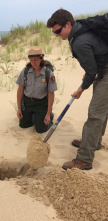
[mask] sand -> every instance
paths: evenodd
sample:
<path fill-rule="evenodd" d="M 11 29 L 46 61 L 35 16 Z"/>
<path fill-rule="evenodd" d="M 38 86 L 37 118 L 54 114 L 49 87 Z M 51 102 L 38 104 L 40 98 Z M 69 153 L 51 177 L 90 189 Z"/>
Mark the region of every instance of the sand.
<path fill-rule="evenodd" d="M 38 135 L 33 127 L 22 129 L 18 126 L 18 121 L 14 105 L 16 102 L 16 93 L 17 87 L 15 87 L 11 90 L 7 90 L 5 87 L 1 87 L 0 92 L 0 99 L 1 103 L 0 114 L 1 114 L 0 121 L 0 196 L 0 217 L 2 221 L 50 221 L 54 220 L 57 221 L 65 220 L 78 221 L 108 221 L 108 141 L 108 125 L 102 142 L 104 148 L 95 152 L 95 156 L 93 164 L 93 169 L 89 171 L 81 171 L 77 169 L 64 171 L 62 168 L 63 163 L 76 157 L 77 149 L 71 145 L 72 139 L 80 139 L 84 122 L 86 122 L 89 103 L 92 96 L 92 86 L 84 92 L 79 100 L 75 100 L 60 123 L 58 125 L 55 131 L 47 142 L 50 147 L 50 152 L 46 157 L 45 164 L 37 169 L 33 169 L 28 163 L 27 156 L 27 149 L 30 141 L 34 135 L 37 140 L 39 136 L 43 141 L 48 132 Z M 71 98 L 71 94 L 80 86 L 84 72 L 77 61 L 71 59 L 65 60 L 69 55 L 64 55 L 54 51 L 51 56 L 46 55 L 45 59 L 48 59 L 53 62 L 56 68 L 55 73 L 58 84 L 59 85 L 58 90 L 55 94 L 55 102 L 53 108 L 55 122 L 68 102 Z M 9 79 L 12 74 L 14 75 L 20 71 L 26 63 L 25 61 L 18 62 L 14 63 L 13 67 L 14 71 L 4 77 L 2 71 L 0 73 L 3 77 Z"/>
<path fill-rule="evenodd" d="M 108 182 L 108 175 L 100 173 L 94 176 L 78 169 L 75 169 L 64 171 L 57 167 L 50 166 L 50 172 L 46 166 L 46 175 L 42 173 L 42 170 L 38 171 L 39 172 L 29 169 L 23 178 L 19 179 L 17 182 L 21 187 L 20 192 L 24 194 L 28 194 L 32 197 L 34 197 L 38 200 L 43 202 L 47 206 L 53 205 L 57 212 L 58 217 L 66 221 L 71 220 L 79 221 L 94 220 L 103 221 L 108 220 L 108 188 L 107 190 Z"/>
<path fill-rule="evenodd" d="M 27 159 L 28 163 L 32 168 L 36 168 L 37 169 L 45 166 L 47 162 L 50 151 L 50 147 L 48 143 L 44 143 L 40 137 L 36 138 L 38 137 L 34 136 L 30 139 L 27 149 Z"/>

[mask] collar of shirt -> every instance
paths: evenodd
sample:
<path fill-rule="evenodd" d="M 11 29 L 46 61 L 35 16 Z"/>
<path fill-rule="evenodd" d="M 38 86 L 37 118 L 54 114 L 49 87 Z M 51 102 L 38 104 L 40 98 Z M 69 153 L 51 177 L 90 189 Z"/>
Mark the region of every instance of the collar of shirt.
<path fill-rule="evenodd" d="M 37 76 L 41 75 L 45 76 L 45 71 L 46 67 L 44 67 L 46 66 L 42 67 L 38 75 Z M 29 73 L 34 73 L 36 75 L 34 71 L 33 67 L 31 67 L 28 72 Z"/>
<path fill-rule="evenodd" d="M 75 22 L 73 26 L 72 27 L 70 34 L 68 38 L 69 43 L 71 44 L 72 41 L 75 33 L 79 30 L 82 26 L 80 22 Z"/>

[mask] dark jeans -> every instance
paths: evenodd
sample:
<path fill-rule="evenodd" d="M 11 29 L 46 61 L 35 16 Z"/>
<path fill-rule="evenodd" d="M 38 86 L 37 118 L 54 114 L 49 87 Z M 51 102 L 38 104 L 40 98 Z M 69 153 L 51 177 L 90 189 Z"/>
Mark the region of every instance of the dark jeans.
<path fill-rule="evenodd" d="M 52 126 L 53 122 L 51 120 L 49 124 L 50 125 L 45 125 L 44 123 L 44 119 L 47 112 L 48 106 L 48 101 L 47 97 L 46 97 L 42 99 L 32 99 L 28 97 L 24 96 L 24 106 L 22 110 L 23 117 L 19 122 L 19 126 L 23 128 L 27 128 L 33 126 L 34 124 L 37 133 L 41 133 L 45 132 Z"/>

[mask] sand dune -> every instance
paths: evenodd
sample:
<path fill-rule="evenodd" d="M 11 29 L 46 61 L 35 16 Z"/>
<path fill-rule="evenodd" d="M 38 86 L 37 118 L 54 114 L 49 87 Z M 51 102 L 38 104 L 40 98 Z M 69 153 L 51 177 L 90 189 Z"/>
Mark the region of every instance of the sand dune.
<path fill-rule="evenodd" d="M 51 149 L 49 157 L 46 166 L 37 170 L 30 168 L 27 162 L 27 146 L 32 136 L 38 136 L 33 127 L 26 129 L 19 128 L 15 109 L 11 103 L 16 103 L 16 93 L 17 87 L 10 91 L 5 90 L 5 88 L 1 88 L 0 95 L 1 106 L 0 111 L 1 115 L 0 120 L 0 175 L 1 179 L 0 184 L 0 216 L 2 221 L 50 221 L 55 220 L 90 221 L 95 220 L 100 221 L 104 221 L 108 220 L 107 206 L 108 200 L 108 130 L 108 125 L 103 141 L 104 148 L 99 151 L 96 151 L 92 170 L 87 172 L 76 170 L 66 172 L 61 169 L 63 163 L 74 158 L 76 155 L 77 149 L 70 144 L 74 138 L 81 138 L 82 129 L 83 125 L 87 118 L 87 113 L 89 104 L 92 94 L 92 85 L 88 90 L 84 92 L 82 96 L 79 100 L 75 100 L 58 126 L 53 134 L 48 141 Z M 54 58 L 54 64 L 56 68 L 55 72 L 56 78 L 59 83 L 58 90 L 55 94 L 55 101 L 53 109 L 55 122 L 63 109 L 71 98 L 71 94 L 80 86 L 84 72 L 76 61 L 74 61 L 74 67 L 70 58 L 67 64 L 65 56 L 61 56 L 61 60 L 57 60 L 59 55 L 55 54 L 51 57 L 47 55 L 46 59 L 51 59 Z M 14 63 L 20 72 L 25 62 Z M 48 132 L 40 135 L 41 139 L 44 139 Z M 85 201 L 81 204 L 81 200 Z"/>

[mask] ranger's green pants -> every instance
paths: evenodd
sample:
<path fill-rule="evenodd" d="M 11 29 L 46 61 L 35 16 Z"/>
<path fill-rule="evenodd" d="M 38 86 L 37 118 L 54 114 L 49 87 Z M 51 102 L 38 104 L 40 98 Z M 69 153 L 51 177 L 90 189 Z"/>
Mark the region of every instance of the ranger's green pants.
<path fill-rule="evenodd" d="M 44 123 L 44 119 L 47 112 L 48 106 L 48 98 L 46 97 L 42 99 L 32 99 L 28 97 L 24 96 L 24 107 L 22 111 L 23 118 L 19 121 L 19 126 L 23 128 L 27 128 L 33 126 L 34 124 L 37 133 L 41 133 L 45 132 L 52 126 L 53 122 L 51 120 L 49 124 L 50 125 L 45 125 Z"/>
<path fill-rule="evenodd" d="M 93 89 L 93 93 L 92 100 L 91 100 L 88 112 L 88 118 L 85 124 L 84 125 L 82 135 L 82 141 L 79 149 L 78 150 L 76 158 L 83 161 L 90 163 L 92 163 L 93 162 L 95 150 L 103 136 L 106 128 L 107 123 L 108 111 L 108 64 L 104 70 L 104 75 L 102 79 L 100 80 L 95 80 L 94 82 Z"/>

